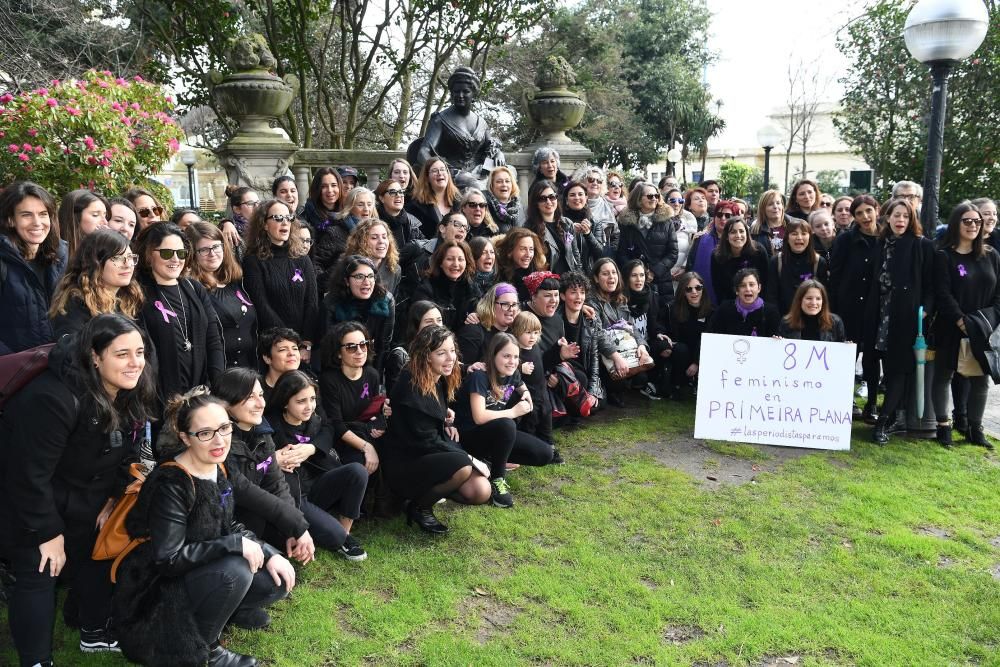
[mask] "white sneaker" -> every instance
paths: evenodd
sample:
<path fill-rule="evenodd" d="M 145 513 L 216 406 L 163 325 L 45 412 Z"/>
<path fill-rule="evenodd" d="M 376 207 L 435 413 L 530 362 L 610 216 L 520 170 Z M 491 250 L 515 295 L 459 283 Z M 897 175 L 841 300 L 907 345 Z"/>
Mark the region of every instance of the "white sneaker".
<path fill-rule="evenodd" d="M 859 386 L 856 392 L 857 396 L 863 399 L 867 399 L 868 395 L 868 389 L 866 381 L 862 381 Z"/>

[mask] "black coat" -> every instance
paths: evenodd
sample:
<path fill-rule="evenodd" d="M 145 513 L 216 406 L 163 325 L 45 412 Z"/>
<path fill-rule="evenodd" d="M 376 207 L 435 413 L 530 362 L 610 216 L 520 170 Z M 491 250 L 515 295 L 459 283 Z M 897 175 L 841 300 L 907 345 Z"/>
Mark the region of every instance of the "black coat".
<path fill-rule="evenodd" d="M 356 224 L 356 220 L 352 217 L 349 219 L 339 219 L 319 233 L 311 249 L 310 256 L 314 264 L 319 294 L 325 293 L 329 287 L 329 281 L 336 263 L 342 256 L 346 248 L 349 235 Z"/>
<path fill-rule="evenodd" d="M 816 279 L 829 289 L 829 271 L 825 259 L 819 255 L 816 262 L 809 261 L 805 253 L 795 254 L 790 252 L 787 256 L 791 258 L 786 262 L 786 256 L 780 252 L 768 261 L 768 273 L 765 283 L 766 287 L 763 291 L 765 300 L 775 305 L 781 314 L 787 314 L 792 304 L 798 286 L 806 279 Z"/>
<path fill-rule="evenodd" d="M 756 269 L 760 277 L 761 289 L 761 296 L 765 295 L 766 288 L 769 287 L 768 256 L 764 250 L 757 244 L 753 253 L 748 252 L 749 245 L 745 246 L 741 255 L 737 257 L 732 257 L 725 261 L 720 261 L 718 253 L 713 251 L 711 262 L 711 272 L 712 290 L 720 303 L 729 300 L 735 300 L 737 296 L 733 284 L 734 276 L 741 270 L 747 268 Z"/>
<path fill-rule="evenodd" d="M 867 300 L 871 291 L 871 282 L 875 263 L 879 261 L 879 251 L 877 238 L 864 235 L 856 225 L 836 237 L 831 254 L 829 295 L 831 300 L 831 310 L 841 316 L 844 322 L 846 339 L 860 344 L 864 341 L 865 315 Z"/>
<path fill-rule="evenodd" d="M 249 297 L 249 293 L 241 280 L 223 287 L 208 292 L 221 329 L 224 346 L 226 367 L 239 367 L 255 369 L 259 366 L 256 353 L 258 330 L 256 309 Z"/>
<path fill-rule="evenodd" d="M 333 448 L 334 432 L 319 412 L 314 413 L 309 421 L 297 427 L 289 424 L 282 417 L 282 407 L 275 406 L 273 411 L 269 411 L 267 415 L 268 424 L 275 428 L 272 438 L 278 450 L 289 444 L 312 444 L 317 451 L 292 472 L 282 471 L 290 493 L 298 506 L 309 491 L 314 481 L 324 473 L 339 466 L 341 462 Z"/>
<path fill-rule="evenodd" d="M 735 302 L 730 300 L 722 303 L 714 312 L 707 326 L 707 333 L 726 334 L 730 335 L 770 337 L 778 334 L 781 316 L 773 305 L 766 303 L 760 308 L 750 313 L 746 318 L 737 310 Z"/>
<path fill-rule="evenodd" d="M 65 313 L 57 314 L 51 321 L 53 339 L 57 340 L 65 335 L 78 333 L 94 316 L 79 296 L 73 296 L 68 299 L 65 305 Z"/>
<path fill-rule="evenodd" d="M 377 216 L 386 223 L 395 237 L 397 248 L 401 250 L 405 246 L 412 241 L 424 240 L 420 221 L 404 209 L 396 216 L 391 216 L 382 205 L 380 201 L 376 205 Z"/>
<path fill-rule="evenodd" d="M 308 341 L 318 341 L 320 335 L 319 326 L 321 322 L 318 285 L 312 261 L 306 256 L 291 258 L 287 246 L 275 246 L 271 245 L 272 257 L 266 261 L 254 256 L 247 256 L 243 261 L 244 283 L 250 293 L 250 298 L 256 307 L 259 327 L 262 332 L 273 327 L 285 327 L 293 329 Z"/>
<path fill-rule="evenodd" d="M 261 544 L 266 561 L 278 553 L 233 519 L 235 491 L 220 469 L 216 482 L 192 477 L 182 469 L 174 466 L 158 466 L 148 476 L 125 523 L 130 536 L 152 538 L 132 551 L 120 565 L 113 603 L 113 611 L 123 654 L 132 661 L 150 666 L 201 665 L 206 661 L 209 645 L 216 638 L 200 636 L 183 578 L 191 570 L 229 556 L 242 556 L 244 537 Z"/>
<path fill-rule="evenodd" d="M 671 271 L 677 260 L 678 252 L 676 233 L 673 222 L 665 206 L 661 206 L 652 216 L 652 226 L 643 233 L 638 226 L 639 215 L 631 209 L 626 209 L 617 217 L 620 230 L 620 238 L 617 249 L 616 261 L 621 268 L 631 259 L 642 259 L 653 273 L 655 284 L 661 298 L 668 299 L 673 297 L 673 285 Z"/>
<path fill-rule="evenodd" d="M 712 314 L 705 318 L 690 317 L 682 322 L 679 318 L 675 307 L 671 303 L 667 332 L 675 344 L 682 343 L 686 345 L 691 352 L 691 357 L 696 364 L 700 358 L 701 341 L 702 335 L 706 330 Z"/>
<path fill-rule="evenodd" d="M 369 357 L 375 369 L 381 374 L 385 358 L 389 351 L 393 337 L 396 309 L 393 297 L 388 292 L 382 299 L 362 301 L 354 298 L 347 302 L 337 302 L 332 292 L 324 298 L 325 325 L 323 330 L 329 332 L 336 324 L 347 321 L 354 321 L 362 324 L 367 328 L 370 338 L 375 344 L 375 350 L 369 350 Z"/>
<path fill-rule="evenodd" d="M 55 289 L 67 265 L 67 246 L 64 240 L 60 242 L 57 260 L 43 268 L 41 280 L 8 237 L 0 235 L 0 328 L 0 355 L 9 354 L 52 342 L 54 338 L 48 312 Z"/>
<path fill-rule="evenodd" d="M 442 217 L 438 211 L 435 203 L 425 204 L 418 201 L 412 197 L 406 199 L 405 210 L 420 222 L 421 230 L 424 238 L 431 239 L 437 237 L 439 224 Z M 452 203 L 451 212 L 457 211 L 457 201 Z"/>
<path fill-rule="evenodd" d="M 444 326 L 455 332 L 463 326 L 468 315 L 475 311 L 477 303 L 481 295 L 477 287 L 470 280 L 460 279 L 456 281 L 450 281 L 443 273 L 436 276 L 429 276 L 423 279 L 417 287 L 411 298 L 411 303 L 420 300 L 428 300 L 437 304 L 441 312 Z"/>
<path fill-rule="evenodd" d="M 933 242 L 926 238 L 905 234 L 897 239 L 895 251 L 889 269 L 891 273 L 893 288 L 889 308 L 888 350 L 882 355 L 884 374 L 911 374 L 916 367 L 913 346 L 916 338 L 918 306 L 924 306 L 926 335 L 930 314 L 934 313 L 934 253 Z M 864 333 L 865 353 L 875 352 L 878 324 L 881 313 L 879 277 L 881 273 L 886 240 L 881 238 L 878 243 L 879 254 L 874 263 L 871 278 L 871 287 L 866 304 Z"/>
<path fill-rule="evenodd" d="M 958 320 L 979 310 L 992 322 L 1000 321 L 1000 253 L 987 245 L 985 254 L 979 258 L 974 258 L 970 255 L 960 255 L 951 248 L 935 252 L 934 283 L 937 311 L 933 324 L 934 346 L 936 351 L 935 364 L 947 370 L 954 370 L 957 366 L 958 352 L 961 339 L 965 337 L 957 325 Z"/>
<path fill-rule="evenodd" d="M 830 330 L 820 331 L 816 328 L 815 337 L 808 337 L 807 340 L 813 340 L 825 342 L 845 342 L 845 331 L 842 319 L 836 313 L 831 313 L 832 327 Z M 783 338 L 800 340 L 804 338 L 806 331 L 802 329 L 792 329 L 789 325 L 786 318 L 782 317 L 778 335 Z"/>
<path fill-rule="evenodd" d="M 403 460 L 441 452 L 464 453 L 459 444 L 451 440 L 445 432 L 445 419 L 447 415 L 447 399 L 444 379 L 439 379 L 436 392 L 431 396 L 421 395 L 415 387 L 409 369 L 403 371 L 394 386 L 390 399 L 392 412 L 386 432 L 378 441 L 379 454 Z"/>

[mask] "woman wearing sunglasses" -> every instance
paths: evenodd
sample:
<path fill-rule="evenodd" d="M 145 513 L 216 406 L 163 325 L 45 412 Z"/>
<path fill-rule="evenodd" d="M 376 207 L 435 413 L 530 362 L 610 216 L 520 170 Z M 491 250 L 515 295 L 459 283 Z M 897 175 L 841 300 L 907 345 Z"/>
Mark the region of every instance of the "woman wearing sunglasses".
<path fill-rule="evenodd" d="M 606 176 L 607 182 L 607 190 L 604 196 L 606 200 L 613 208 L 616 216 L 627 207 L 627 199 L 624 190 L 624 179 L 618 172 L 612 171 L 608 171 Z"/>
<path fill-rule="evenodd" d="M 642 260 L 649 268 L 661 299 L 667 300 L 673 296 L 672 270 L 678 258 L 678 245 L 672 210 L 662 203 L 660 190 L 650 183 L 642 183 L 634 188 L 628 199 L 628 208 L 619 215 L 618 221 L 621 228 L 621 236 L 616 257 L 618 264 L 623 266 L 633 259 Z"/>
<path fill-rule="evenodd" d="M 564 217 L 561 210 L 557 188 L 551 181 L 541 179 L 534 182 L 529 191 L 525 227 L 534 232 L 543 243 L 548 261 L 548 269 L 555 273 L 579 269 L 581 265 L 581 256 L 582 234 L 576 233 L 572 221 Z"/>
<path fill-rule="evenodd" d="M 704 278 L 696 272 L 686 272 L 678 279 L 676 293 L 670 308 L 668 330 L 668 336 L 673 344 L 670 356 L 670 366 L 671 396 L 677 400 L 691 397 L 697 384 L 700 355 L 701 339 L 714 309 L 706 291 Z"/>
<path fill-rule="evenodd" d="M 154 346 L 158 368 L 159 397 L 165 401 L 191 387 L 213 381 L 225 368 L 225 353 L 220 322 L 206 290 L 200 283 L 185 277 L 192 257 L 187 239 L 178 227 L 169 223 L 159 222 L 146 227 L 139 235 L 135 243 L 138 258 L 139 280 L 146 299 L 138 318 Z"/>
<path fill-rule="evenodd" d="M 137 214 L 140 231 L 153 223 L 161 221 L 165 212 L 164 208 L 159 203 L 151 192 L 142 188 L 137 188 L 128 189 L 122 196 L 132 204 L 135 209 Z"/>
<path fill-rule="evenodd" d="M 506 230 L 501 231 L 489 212 L 487 202 L 482 191 L 475 188 L 468 188 L 459 201 L 459 209 L 465 216 L 470 226 L 467 236 L 468 239 L 480 236 L 485 237 L 491 237 L 497 234 L 506 232 Z"/>
<path fill-rule="evenodd" d="M 342 322 L 354 321 L 365 325 L 371 336 L 374 348 L 368 351 L 375 370 L 380 376 L 384 363 L 384 358 L 390 349 L 395 321 L 395 304 L 392 296 L 381 283 L 373 260 L 360 255 L 350 255 L 344 257 L 333 270 L 330 289 L 324 299 L 325 331 Z"/>
<path fill-rule="evenodd" d="M 690 212 L 684 209 L 684 200 L 682 192 L 676 188 L 667 187 L 663 192 L 663 201 L 671 216 L 671 222 L 673 226 L 677 242 L 678 254 L 677 260 L 671 270 L 671 278 L 675 281 L 684 273 L 688 254 L 698 229 L 696 220 Z"/>
<path fill-rule="evenodd" d="M 407 196 L 405 187 L 399 180 L 383 180 L 374 191 L 376 199 L 376 212 L 379 218 L 384 221 L 395 238 L 397 248 L 401 250 L 412 241 L 425 240 L 421 227 L 421 222 L 404 208 Z"/>
<path fill-rule="evenodd" d="M 292 211 L 286 203 L 271 199 L 258 207 L 252 219 L 247 239 L 247 251 L 243 262 L 244 280 L 250 293 L 248 298 L 255 304 L 260 330 L 276 327 L 293 329 L 302 336 L 304 343 L 302 361 L 308 363 L 311 355 L 311 342 L 316 339 L 321 321 L 318 286 L 313 266 L 300 239 L 291 233 L 296 224 Z"/>
<path fill-rule="evenodd" d="M 933 388 L 934 411 L 937 416 L 937 441 L 945 447 L 952 447 L 952 425 L 949 420 L 948 397 L 953 375 L 961 372 L 958 368 L 959 351 L 970 334 L 971 316 L 981 313 L 989 320 L 991 330 L 1000 320 L 1000 255 L 985 242 L 984 220 L 980 210 L 970 202 L 962 202 L 952 211 L 940 250 L 936 253 L 934 277 L 935 281 L 937 314 L 934 325 L 936 355 Z M 992 449 L 992 445 L 985 437 L 982 425 L 990 379 L 988 368 L 983 375 L 968 377 L 969 389 L 965 414 L 967 423 L 963 434 L 969 442 Z"/>
<path fill-rule="evenodd" d="M 99 314 L 118 312 L 133 320 L 137 317 L 144 299 L 142 290 L 135 279 L 135 268 L 138 258 L 130 249 L 128 239 L 120 234 L 109 229 L 101 229 L 85 237 L 70 262 L 56 290 L 49 313 L 55 338 L 80 331 L 88 321 Z"/>
<path fill-rule="evenodd" d="M 205 222 L 197 222 L 190 225 L 185 233 L 194 251 L 194 259 L 191 270 L 192 277 L 207 289 L 222 329 L 227 367 L 257 368 L 256 350 L 257 344 L 257 313 L 243 280 L 243 271 L 228 240 L 217 226 Z"/>

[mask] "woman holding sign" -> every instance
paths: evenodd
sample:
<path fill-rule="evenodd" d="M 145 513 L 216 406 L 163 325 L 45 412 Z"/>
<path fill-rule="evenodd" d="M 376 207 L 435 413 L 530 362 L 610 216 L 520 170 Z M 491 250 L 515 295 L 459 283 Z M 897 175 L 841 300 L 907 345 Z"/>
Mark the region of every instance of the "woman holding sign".
<path fill-rule="evenodd" d="M 934 325 L 936 349 L 935 370 L 932 393 L 937 423 L 937 441 L 947 448 L 951 448 L 951 425 L 948 419 L 948 392 L 954 372 L 967 376 L 970 386 L 967 408 L 968 429 L 964 433 L 967 440 L 992 450 L 993 446 L 986 440 L 982 426 L 990 375 L 973 363 L 964 363 L 969 352 L 968 329 L 970 318 L 980 314 L 988 320 L 992 329 L 1000 319 L 1000 280 L 1000 254 L 984 243 L 983 217 L 974 205 L 964 201 L 953 210 L 942 243 L 942 249 L 936 253 L 934 276 L 938 309 Z"/>
<path fill-rule="evenodd" d="M 934 248 L 931 241 L 923 237 L 923 230 L 913 206 L 907 198 L 893 198 L 884 209 L 887 223 L 880 233 L 878 244 L 879 255 L 875 263 L 870 295 L 866 304 L 864 340 L 864 355 L 882 360 L 886 393 L 872 439 L 881 446 L 887 443 L 896 410 L 902 403 L 907 380 L 915 371 L 915 358 L 913 348 L 917 332 L 918 307 L 923 306 L 925 317 L 933 311 Z M 868 381 L 869 401 L 875 401 L 879 383 Z"/>
<path fill-rule="evenodd" d="M 780 320 L 780 315 L 776 307 L 763 301 L 760 296 L 761 288 L 760 275 L 756 269 L 748 268 L 738 271 L 733 280 L 733 287 L 737 296 L 736 300 L 723 302 L 715 312 L 708 326 L 708 332 L 722 334 L 742 336 L 773 336 L 777 334 Z"/>

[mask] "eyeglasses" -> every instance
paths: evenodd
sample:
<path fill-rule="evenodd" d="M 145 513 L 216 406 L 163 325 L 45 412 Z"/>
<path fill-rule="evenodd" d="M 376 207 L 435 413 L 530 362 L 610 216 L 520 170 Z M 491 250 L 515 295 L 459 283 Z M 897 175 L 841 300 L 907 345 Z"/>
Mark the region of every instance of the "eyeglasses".
<path fill-rule="evenodd" d="M 703 291 L 703 285 L 690 285 L 685 288 L 685 293 L 698 293 Z"/>
<path fill-rule="evenodd" d="M 313 244 L 313 239 L 310 237 L 306 238 L 301 238 L 300 241 L 303 245 L 310 246 Z"/>
<path fill-rule="evenodd" d="M 495 305 L 504 311 L 509 312 L 516 310 L 520 305 L 516 302 L 501 302 L 497 301 Z"/>
<path fill-rule="evenodd" d="M 285 215 L 277 214 L 275 215 L 268 215 L 267 218 L 269 220 L 273 220 L 280 223 L 283 222 L 291 222 L 295 219 L 293 215 Z"/>
<path fill-rule="evenodd" d="M 138 215 L 143 218 L 153 217 L 153 215 L 158 216 L 162 215 L 164 209 L 160 206 L 155 206 L 151 208 L 145 207 L 137 210 Z"/>
<path fill-rule="evenodd" d="M 199 441 L 206 442 L 210 442 L 218 435 L 225 437 L 231 436 L 234 426 L 232 422 L 228 422 L 215 429 L 205 429 L 194 432 L 187 432 L 188 435 L 196 437 Z"/>
<path fill-rule="evenodd" d="M 732 214 L 725 212 L 716 212 L 715 217 L 722 219 L 729 220 L 732 216 Z"/>
<path fill-rule="evenodd" d="M 207 256 L 217 254 L 221 255 L 223 251 L 223 246 L 220 242 L 209 246 L 197 249 L 196 253 L 201 256 Z"/>
<path fill-rule="evenodd" d="M 465 206 L 470 208 L 477 209 L 486 209 L 488 205 L 484 202 L 466 202 Z"/>
<path fill-rule="evenodd" d="M 253 208 L 255 208 L 260 205 L 261 202 L 258 200 L 255 200 L 251 201 L 246 201 L 242 202 L 237 206 L 249 206 Z"/>
<path fill-rule="evenodd" d="M 181 260 L 186 260 L 188 256 L 188 251 L 185 249 L 178 249 L 162 248 L 155 250 L 159 255 L 162 260 L 167 261 L 175 256 Z"/>
<path fill-rule="evenodd" d="M 454 221 L 450 221 L 448 224 L 453 227 L 457 229 L 463 230 L 467 230 L 471 227 L 468 224 Z"/>
<path fill-rule="evenodd" d="M 983 220 L 980 218 L 962 218 L 961 223 L 966 226 L 973 227 L 977 227 L 983 225 Z"/>
<path fill-rule="evenodd" d="M 138 262 L 138 256 L 133 254 L 121 254 L 110 257 L 109 259 L 116 267 L 125 268 L 132 266 L 136 266 Z"/>
<path fill-rule="evenodd" d="M 667 201 L 668 202 L 672 204 L 682 204 L 684 203 L 684 199 L 680 197 L 674 197 L 672 198 L 668 198 Z"/>
<path fill-rule="evenodd" d="M 540 202 L 544 201 L 545 202 L 554 202 L 558 199 L 558 195 L 554 194 L 550 194 L 546 195 L 543 195 L 538 198 Z"/>
<path fill-rule="evenodd" d="M 341 344 L 340 347 L 342 349 L 352 353 L 357 352 L 363 350 L 367 350 L 368 347 L 374 345 L 374 341 L 366 340 L 361 342 Z"/>
<path fill-rule="evenodd" d="M 610 189 L 611 188 L 619 188 L 623 187 L 623 183 L 618 181 L 609 181 L 608 185 Z"/>
<path fill-rule="evenodd" d="M 357 273 L 349 275 L 349 277 L 354 280 L 362 283 L 367 282 L 375 282 L 375 274 L 370 274 Z"/>
<path fill-rule="evenodd" d="M 589 177 L 586 179 L 588 183 L 593 184 L 599 184 L 603 182 L 603 179 L 602 179 L 598 177 Z"/>
<path fill-rule="evenodd" d="M 436 175 L 444 175 L 449 173 L 447 168 L 434 168 L 429 170 L 428 174 L 433 176 Z"/>
<path fill-rule="evenodd" d="M 820 206 L 823 207 L 827 208 L 831 208 L 833 204 L 832 202 L 825 202 L 825 201 L 820 203 Z"/>
<path fill-rule="evenodd" d="M 653 201 L 660 200 L 662 196 L 658 193 L 649 193 L 651 194 L 646 194 L 645 193 L 644 198 L 649 201 Z"/>
<path fill-rule="evenodd" d="M 384 194 L 393 197 L 405 197 L 405 191 L 398 189 L 387 189 Z"/>

